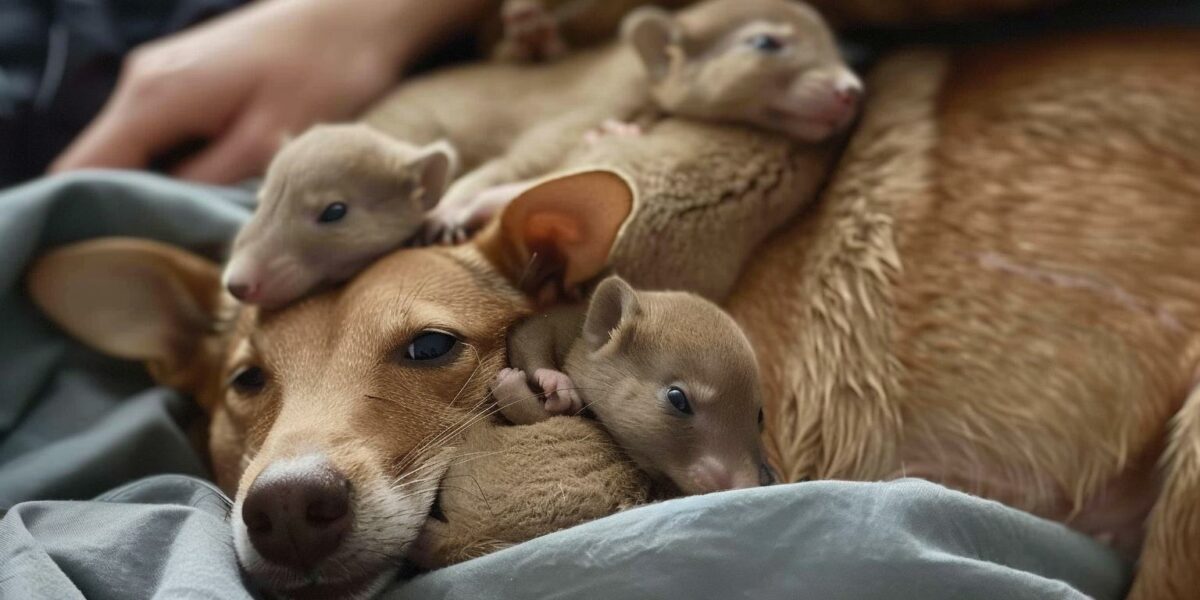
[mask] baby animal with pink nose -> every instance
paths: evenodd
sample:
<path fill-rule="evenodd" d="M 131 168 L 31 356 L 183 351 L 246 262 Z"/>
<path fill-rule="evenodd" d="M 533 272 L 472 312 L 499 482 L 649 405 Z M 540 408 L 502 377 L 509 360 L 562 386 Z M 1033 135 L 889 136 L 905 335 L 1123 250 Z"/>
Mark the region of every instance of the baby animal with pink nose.
<path fill-rule="evenodd" d="M 754 351 L 738 324 L 715 304 L 691 293 L 671 291 L 637 291 L 615 275 L 600 283 L 587 305 L 560 306 L 519 323 L 509 336 L 509 368 L 499 372 L 492 390 L 501 414 L 516 424 L 530 424 L 558 415 L 591 413 L 635 463 L 648 474 L 688 495 L 769 484 L 773 479 L 763 460 L 760 438 L 762 393 Z"/>

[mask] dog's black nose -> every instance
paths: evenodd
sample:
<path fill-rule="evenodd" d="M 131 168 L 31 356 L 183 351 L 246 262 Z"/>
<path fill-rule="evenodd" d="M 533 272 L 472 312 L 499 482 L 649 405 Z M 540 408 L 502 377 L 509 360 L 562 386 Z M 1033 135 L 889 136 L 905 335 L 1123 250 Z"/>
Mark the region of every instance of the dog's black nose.
<path fill-rule="evenodd" d="M 275 477 L 259 477 L 251 487 L 242 505 L 242 518 L 247 528 L 251 544 L 266 560 L 284 566 L 308 570 L 336 551 L 351 524 L 349 484 L 345 477 L 328 467 L 317 467 L 309 473 Z"/>

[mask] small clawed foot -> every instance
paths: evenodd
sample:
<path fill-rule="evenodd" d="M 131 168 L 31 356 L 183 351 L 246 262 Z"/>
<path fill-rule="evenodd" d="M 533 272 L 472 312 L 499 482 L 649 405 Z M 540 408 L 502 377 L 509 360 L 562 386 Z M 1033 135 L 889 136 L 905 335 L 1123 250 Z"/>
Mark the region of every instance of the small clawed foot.
<path fill-rule="evenodd" d="M 503 368 L 496 376 L 491 385 L 491 390 L 494 398 L 499 405 L 503 406 L 510 403 L 520 401 L 531 393 L 526 381 L 526 375 L 522 370 L 514 368 Z"/>
<path fill-rule="evenodd" d="M 545 394 L 545 401 L 544 408 L 548 413 L 556 415 L 575 415 L 583 410 L 583 402 L 572 379 L 564 373 L 550 369 L 539 369 L 534 372 L 534 378 Z"/>

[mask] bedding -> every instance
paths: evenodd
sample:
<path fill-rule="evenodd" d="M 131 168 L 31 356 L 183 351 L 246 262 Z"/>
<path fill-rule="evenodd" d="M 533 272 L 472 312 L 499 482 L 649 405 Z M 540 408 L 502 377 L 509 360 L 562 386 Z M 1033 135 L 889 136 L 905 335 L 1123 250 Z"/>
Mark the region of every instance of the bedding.
<path fill-rule="evenodd" d="M 229 536 L 228 499 L 206 480 L 204 459 L 194 451 L 190 433 L 203 417 L 184 397 L 151 384 L 138 365 L 104 358 L 68 339 L 44 319 L 23 295 L 22 273 L 41 250 L 97 236 L 128 235 L 167 241 L 217 259 L 254 202 L 250 190 L 189 185 L 146 174 L 96 171 L 44 179 L 0 194 L 0 512 L 0 598 L 47 598 L 252 597 L 239 576 Z M 674 500 L 621 513 L 436 572 L 399 581 L 383 595 L 388 598 L 663 598 L 667 597 L 828 598 L 1121 598 L 1129 581 L 1130 566 L 1102 546 L 1063 527 L 996 504 L 919 480 L 887 483 L 816 482 L 756 489 Z"/>

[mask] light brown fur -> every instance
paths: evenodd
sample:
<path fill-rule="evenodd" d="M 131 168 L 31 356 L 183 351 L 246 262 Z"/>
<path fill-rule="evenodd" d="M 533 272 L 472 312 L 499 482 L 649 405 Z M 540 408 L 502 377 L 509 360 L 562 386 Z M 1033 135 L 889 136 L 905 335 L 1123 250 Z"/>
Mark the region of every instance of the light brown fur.
<path fill-rule="evenodd" d="M 1154 32 L 1145 35 L 1072 37 L 953 55 L 937 51 L 905 53 L 885 62 L 870 79 L 877 93 L 822 203 L 764 246 L 728 304 L 759 351 L 768 402 L 768 447 L 789 481 L 806 476 L 878 479 L 909 473 L 926 476 L 1073 524 L 1115 513 L 1102 499 L 1136 505 L 1145 491 L 1153 505 L 1132 596 L 1135 600 L 1195 597 L 1197 581 L 1200 407 L 1195 392 L 1200 258 L 1193 243 L 1200 220 L 1196 156 L 1200 103 L 1195 34 Z M 219 387 L 212 374 L 159 368 L 164 380 Z M 522 254 L 493 247 L 485 253 L 502 272 L 518 272 Z M 107 290 L 67 308 L 84 316 L 117 291 Z M 170 339 L 189 348 L 198 331 L 174 325 Z M 204 365 L 169 352 L 157 365 Z M 185 284 L 162 286 L 153 299 L 187 290 Z M 203 264 L 177 259 L 175 269 L 203 272 Z M 108 266 L 140 269 L 145 262 L 120 260 Z M 175 322 L 187 324 L 192 311 L 176 311 Z M 76 333 L 94 325 L 78 321 L 67 327 Z"/>
<path fill-rule="evenodd" d="M 650 501 L 652 486 L 643 473 L 637 470 L 599 425 L 585 419 L 556 417 L 530 425 L 497 427 L 475 427 L 466 432 L 456 451 L 459 458 L 446 472 L 439 508 L 444 518 L 430 518 L 410 557 L 420 566 L 432 569 L 470 559 L 546 534 Z"/>
<path fill-rule="evenodd" d="M 719 307 L 687 292 L 637 292 L 617 276 L 600 282 L 587 305 L 560 307 L 547 314 L 536 314 L 517 326 L 509 336 L 510 369 L 500 372 L 493 393 L 503 415 L 512 422 L 522 424 L 542 421 L 554 415 L 572 415 L 589 410 L 641 469 L 690 495 L 770 483 L 764 476 L 759 436 L 762 399 L 754 353 L 737 325 Z M 541 395 L 531 389 L 529 381 L 540 383 Z"/>
<path fill-rule="evenodd" d="M 674 17 L 652 8 L 628 16 L 624 42 L 574 55 L 551 65 L 536 67 L 493 63 L 446 70 L 401 86 L 366 115 L 365 122 L 394 137 L 420 144 L 445 137 L 458 149 L 468 173 L 453 184 L 435 213 L 431 227 L 436 237 L 466 227 L 475 219 L 474 200 L 488 188 L 539 177 L 563 166 L 563 157 L 582 144 L 585 134 L 612 118 L 623 122 L 648 111 L 720 122 L 740 123 L 786 134 L 810 143 L 822 142 L 845 126 L 854 115 L 861 84 L 839 58 L 834 40 L 818 14 L 803 4 L 770 0 L 709 0 Z M 750 43 L 767 36 L 778 49 L 759 50 Z"/>
<path fill-rule="evenodd" d="M 814 199 L 836 157 L 840 141 L 835 140 L 818 145 L 793 142 L 783 137 L 736 126 L 717 125 L 678 119 L 665 119 L 637 137 L 609 136 L 568 156 L 565 161 L 571 168 L 602 167 L 622 173 L 632 182 L 637 193 L 635 209 L 611 253 L 610 268 L 639 290 L 685 290 L 721 303 L 732 289 L 744 264 L 768 235 L 804 209 Z"/>
<path fill-rule="evenodd" d="M 224 274 L 225 284 L 241 301 L 275 308 L 297 299 L 321 284 L 342 282 L 383 254 L 400 246 L 418 231 L 426 213 L 437 204 L 452 176 L 456 162 L 454 150 L 442 142 L 419 147 L 389 138 L 362 124 L 318 125 L 286 144 L 271 162 L 258 195 L 259 204 L 254 215 L 241 229 L 233 244 L 232 254 Z M 325 213 L 340 206 L 342 210 L 335 220 L 326 221 Z"/>
<path fill-rule="evenodd" d="M 367 593 L 382 584 L 419 534 L 448 467 L 460 474 L 471 457 L 454 455 L 454 444 L 472 424 L 491 428 L 487 385 L 506 362 L 506 330 L 531 308 L 521 290 L 575 285 L 598 274 L 616 233 L 631 209 L 632 194 L 621 179 L 606 172 L 589 172 L 549 182 L 514 202 L 500 221 L 471 245 L 398 251 L 372 265 L 350 282 L 275 312 L 235 305 L 222 295 L 218 267 L 183 251 L 143 240 L 103 239 L 65 247 L 39 260 L 30 274 L 30 295 L 51 318 L 82 340 L 112 355 L 147 361 L 158 381 L 193 394 L 211 416 L 209 447 L 217 483 L 236 498 L 232 521 L 239 560 L 255 582 L 281 595 L 331 596 Z M 344 477 L 352 492 L 354 525 L 333 554 L 305 573 L 275 564 L 257 556 L 240 521 L 246 493 L 262 472 L 317 456 Z M 520 531 L 538 532 L 568 524 L 563 514 L 587 519 L 645 499 L 641 475 L 621 461 L 603 468 L 612 478 L 577 478 L 568 469 L 603 463 L 605 455 L 594 455 L 598 440 L 595 430 L 552 422 L 542 426 L 547 435 L 570 443 L 589 457 L 544 467 L 542 473 L 554 473 L 562 494 L 544 499 L 544 526 L 526 521 Z M 433 361 L 414 361 L 410 347 L 428 332 L 450 332 L 458 341 L 450 352 Z M 540 453 L 549 464 L 562 459 L 562 449 L 533 442 L 511 450 L 526 460 Z M 478 531 L 479 543 L 449 529 L 466 549 L 496 536 L 495 530 Z M 533 252 L 541 253 L 543 271 L 529 271 Z M 488 494 L 517 494 L 517 490 L 489 489 Z M 434 533 L 428 543 L 445 548 Z"/>
<path fill-rule="evenodd" d="M 768 446 L 789 481 L 805 476 L 862 479 L 920 476 L 996 499 L 1099 536 L 1141 557 L 1132 599 L 1193 598 L 1200 590 L 1200 495 L 1195 393 L 1200 307 L 1200 256 L 1194 243 L 1200 220 L 1200 167 L 1195 150 L 1200 139 L 1200 65 L 1194 59 L 1200 40 L 1195 34 L 1156 33 L 1071 38 L 960 53 L 909 52 L 885 61 L 869 79 L 876 94 L 819 210 L 775 236 L 745 275 L 729 305 L 759 350 L 767 390 Z"/>

